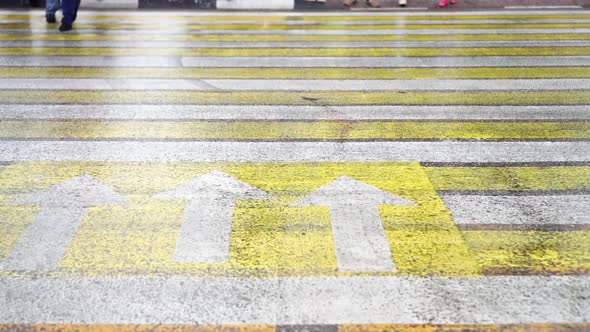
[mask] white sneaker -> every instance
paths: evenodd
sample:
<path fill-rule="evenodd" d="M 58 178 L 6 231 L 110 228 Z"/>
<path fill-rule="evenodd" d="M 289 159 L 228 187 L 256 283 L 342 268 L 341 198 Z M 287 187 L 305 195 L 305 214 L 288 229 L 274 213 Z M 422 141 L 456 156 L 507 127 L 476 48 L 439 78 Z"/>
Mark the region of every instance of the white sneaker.
<path fill-rule="evenodd" d="M 407 0 L 399 0 L 399 6 L 404 7 L 407 5 Z"/>

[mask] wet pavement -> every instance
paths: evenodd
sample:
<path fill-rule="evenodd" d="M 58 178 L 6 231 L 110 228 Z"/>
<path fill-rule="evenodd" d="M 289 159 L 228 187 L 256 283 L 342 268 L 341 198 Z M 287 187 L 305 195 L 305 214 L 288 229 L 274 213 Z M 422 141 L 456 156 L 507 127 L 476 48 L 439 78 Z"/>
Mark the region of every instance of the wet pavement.
<path fill-rule="evenodd" d="M 582 10 L 434 12 L 183 12 L 83 11 L 72 33 L 60 34 L 56 26 L 44 24 L 42 11 L 0 11 L 0 331 L 153 331 L 457 331 L 582 331 L 590 328 L 590 12 Z"/>

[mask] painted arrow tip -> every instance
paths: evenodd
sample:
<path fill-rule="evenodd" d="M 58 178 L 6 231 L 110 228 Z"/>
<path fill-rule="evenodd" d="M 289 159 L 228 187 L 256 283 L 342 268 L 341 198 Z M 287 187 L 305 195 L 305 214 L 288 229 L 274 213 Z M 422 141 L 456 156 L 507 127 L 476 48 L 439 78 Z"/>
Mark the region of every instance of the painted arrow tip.
<path fill-rule="evenodd" d="M 293 206 L 326 205 L 349 205 L 361 203 L 363 205 L 417 205 L 416 203 L 396 195 L 347 176 L 342 176 L 321 187 L 315 191 L 290 205 Z"/>
<path fill-rule="evenodd" d="M 90 175 L 83 174 L 83 175 L 70 179 L 47 188 L 23 195 L 12 202 L 14 204 L 28 204 L 39 205 L 45 207 L 90 207 L 105 204 L 117 204 L 121 205 L 127 203 L 127 199 L 123 196 Z"/>
<path fill-rule="evenodd" d="M 154 198 L 162 199 L 181 198 L 193 198 L 212 195 L 219 195 L 244 198 L 270 199 L 275 198 L 271 194 L 221 171 L 214 170 L 202 176 L 196 177 L 189 181 L 179 185 L 171 190 L 165 191 L 154 196 Z"/>

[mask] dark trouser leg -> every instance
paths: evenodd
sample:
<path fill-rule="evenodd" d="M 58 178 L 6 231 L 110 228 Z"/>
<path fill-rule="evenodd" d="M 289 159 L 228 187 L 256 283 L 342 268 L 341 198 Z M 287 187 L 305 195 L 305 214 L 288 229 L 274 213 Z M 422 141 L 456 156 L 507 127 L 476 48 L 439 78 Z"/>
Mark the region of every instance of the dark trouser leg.
<path fill-rule="evenodd" d="M 62 6 L 63 16 L 62 23 L 70 25 L 72 25 L 75 20 L 77 16 L 77 12 L 80 5 L 81 0 L 62 0 Z"/>
<path fill-rule="evenodd" d="M 47 0 L 46 3 L 46 16 L 49 17 L 55 17 L 56 12 L 60 7 L 60 1 L 58 0 Z"/>

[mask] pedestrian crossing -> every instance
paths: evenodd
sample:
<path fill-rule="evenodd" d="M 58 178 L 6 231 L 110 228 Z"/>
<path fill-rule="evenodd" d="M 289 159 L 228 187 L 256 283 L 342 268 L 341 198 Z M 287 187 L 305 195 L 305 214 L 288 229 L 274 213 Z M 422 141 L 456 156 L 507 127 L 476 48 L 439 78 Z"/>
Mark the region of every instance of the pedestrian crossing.
<path fill-rule="evenodd" d="M 43 12 L 0 12 L 0 290 L 0 298 L 11 305 L 0 313 L 0 323 L 173 324 L 197 323 L 257 330 L 310 325 L 341 331 L 406 328 L 400 324 L 457 324 L 486 331 L 510 324 L 549 324 L 543 328 L 586 327 L 590 311 L 590 220 L 588 216 L 590 177 L 590 14 L 583 10 L 553 11 L 342 13 L 81 12 L 74 33 L 61 34 L 42 22 Z"/>

